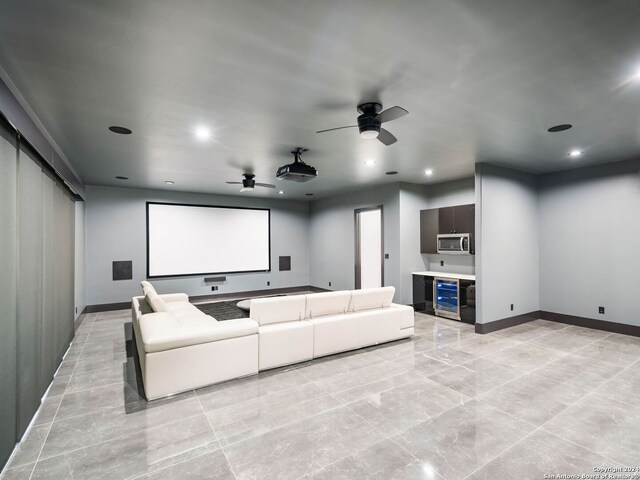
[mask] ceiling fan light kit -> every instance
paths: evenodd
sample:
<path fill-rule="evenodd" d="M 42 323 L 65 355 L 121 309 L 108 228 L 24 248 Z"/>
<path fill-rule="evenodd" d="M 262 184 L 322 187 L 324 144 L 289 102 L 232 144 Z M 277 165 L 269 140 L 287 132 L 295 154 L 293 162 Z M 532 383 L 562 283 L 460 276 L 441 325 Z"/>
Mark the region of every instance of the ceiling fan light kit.
<path fill-rule="evenodd" d="M 246 192 L 253 191 L 255 187 L 262 187 L 266 188 L 275 189 L 275 185 L 264 183 L 259 183 L 255 182 L 255 175 L 251 173 L 243 173 L 244 178 L 241 182 L 229 181 L 225 182 L 228 184 L 237 185 L 243 185 L 239 192 Z"/>

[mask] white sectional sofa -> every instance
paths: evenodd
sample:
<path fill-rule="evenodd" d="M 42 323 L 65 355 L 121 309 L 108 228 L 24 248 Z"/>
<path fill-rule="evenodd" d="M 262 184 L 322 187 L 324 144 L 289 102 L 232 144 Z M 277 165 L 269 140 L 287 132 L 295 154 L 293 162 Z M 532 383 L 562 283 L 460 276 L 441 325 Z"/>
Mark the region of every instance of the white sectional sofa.
<path fill-rule="evenodd" d="M 391 303 L 396 289 L 392 287 L 263 298 L 251 300 L 250 318 L 218 322 L 189 303 L 186 294 L 158 295 L 148 282 L 143 282 L 144 296 L 132 298 L 132 318 L 141 367 L 146 396 L 150 400 L 234 378 L 255 374 L 259 371 L 304 361 L 323 356 L 413 336 L 414 331 L 414 313 L 411 307 Z"/>

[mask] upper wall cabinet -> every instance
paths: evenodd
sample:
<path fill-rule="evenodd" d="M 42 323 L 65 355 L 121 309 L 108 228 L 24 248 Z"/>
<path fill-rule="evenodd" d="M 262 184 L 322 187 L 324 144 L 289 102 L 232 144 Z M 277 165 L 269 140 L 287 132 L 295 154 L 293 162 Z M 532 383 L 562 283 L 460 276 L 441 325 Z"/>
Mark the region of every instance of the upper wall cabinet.
<path fill-rule="evenodd" d="M 474 240 L 475 228 L 475 204 L 466 204 L 457 206 L 435 209 L 421 210 L 420 215 L 420 235 L 421 253 L 429 254 L 433 254 L 437 253 L 437 234 L 463 233 L 468 233 L 471 235 L 470 240 L 470 252 L 475 254 L 475 244 Z"/>

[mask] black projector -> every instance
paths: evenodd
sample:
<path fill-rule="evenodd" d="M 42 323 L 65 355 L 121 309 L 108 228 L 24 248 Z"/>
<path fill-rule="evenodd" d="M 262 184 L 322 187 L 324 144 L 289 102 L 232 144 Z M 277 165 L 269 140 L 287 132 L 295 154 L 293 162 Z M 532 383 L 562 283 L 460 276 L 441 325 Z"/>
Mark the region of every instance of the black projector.
<path fill-rule="evenodd" d="M 298 148 L 290 153 L 294 154 L 295 159 L 293 163 L 279 167 L 276 174 L 276 177 L 281 180 L 287 180 L 299 182 L 305 182 L 313 179 L 317 177 L 317 170 L 313 167 L 304 163 L 301 159 L 301 154 L 308 150 L 302 148 Z"/>
<path fill-rule="evenodd" d="M 300 182 L 305 182 L 313 179 L 317 177 L 317 170 L 312 166 L 297 162 L 291 164 L 285 165 L 278 168 L 276 176 L 278 179 L 295 181 Z"/>

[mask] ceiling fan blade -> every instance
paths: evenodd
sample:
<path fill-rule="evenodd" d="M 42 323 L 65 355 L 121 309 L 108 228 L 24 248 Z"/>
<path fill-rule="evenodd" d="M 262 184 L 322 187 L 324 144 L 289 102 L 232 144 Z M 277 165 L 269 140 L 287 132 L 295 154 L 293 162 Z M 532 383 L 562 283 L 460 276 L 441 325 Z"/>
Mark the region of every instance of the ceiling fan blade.
<path fill-rule="evenodd" d="M 242 182 L 228 181 L 224 183 L 231 184 L 236 185 L 234 184 L 242 185 Z"/>
<path fill-rule="evenodd" d="M 349 125 L 351 126 L 346 126 L 334 128 L 322 130 L 315 132 L 318 133 L 328 132 L 330 131 L 357 127 L 357 125 Z"/>
<path fill-rule="evenodd" d="M 394 106 L 379 113 L 375 118 L 382 123 L 397 119 L 410 113 L 405 109 L 398 106 Z"/>
<path fill-rule="evenodd" d="M 380 128 L 380 131 L 378 137 L 377 135 L 377 139 L 385 145 L 388 146 L 396 142 L 397 142 L 397 138 L 387 130 L 383 128 Z"/>
<path fill-rule="evenodd" d="M 267 188 L 275 189 L 275 185 L 264 183 L 255 183 L 255 187 L 256 186 Z"/>

